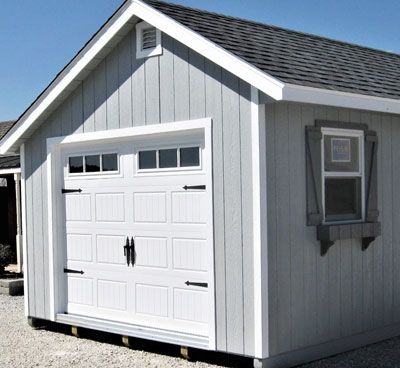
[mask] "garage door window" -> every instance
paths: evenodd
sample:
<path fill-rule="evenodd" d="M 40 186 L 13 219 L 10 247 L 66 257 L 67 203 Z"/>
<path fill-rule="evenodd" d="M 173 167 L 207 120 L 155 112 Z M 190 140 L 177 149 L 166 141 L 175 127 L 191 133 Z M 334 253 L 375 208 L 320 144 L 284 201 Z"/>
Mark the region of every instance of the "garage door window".
<path fill-rule="evenodd" d="M 138 152 L 138 164 L 139 170 L 160 169 L 186 169 L 195 168 L 200 166 L 200 147 L 196 146 L 192 147 L 184 147 L 153 150 L 144 150 Z"/>
<path fill-rule="evenodd" d="M 72 156 L 68 158 L 68 170 L 69 174 L 84 174 L 88 173 L 93 174 L 93 173 L 118 172 L 118 153 L 108 153 L 106 154 L 83 155 L 79 156 Z"/>

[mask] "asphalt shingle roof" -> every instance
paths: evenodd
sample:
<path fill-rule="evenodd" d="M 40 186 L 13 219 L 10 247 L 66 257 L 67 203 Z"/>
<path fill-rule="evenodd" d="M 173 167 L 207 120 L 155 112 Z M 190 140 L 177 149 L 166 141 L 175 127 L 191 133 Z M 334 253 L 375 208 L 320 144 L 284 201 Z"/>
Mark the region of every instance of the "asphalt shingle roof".
<path fill-rule="evenodd" d="M 15 121 L 3 121 L 5 122 L 0 122 L 0 141 L 3 138 L 8 131 L 13 125 Z"/>
<path fill-rule="evenodd" d="M 20 159 L 19 155 L 3 155 L 5 156 L 0 156 L 0 170 L 4 169 L 8 169 L 19 168 L 20 166 Z M 2 139 L 13 125 L 15 121 L 3 121 L 5 122 L 0 122 L 0 140 Z"/>
<path fill-rule="evenodd" d="M 388 98 L 400 99 L 400 55 L 294 31 L 264 24 L 186 7 L 154 0 L 143 0 L 148 4 L 239 57 L 252 64 L 263 71 L 285 83 Z"/>
<path fill-rule="evenodd" d="M 7 155 L 5 156 L 0 156 L 0 170 L 6 169 L 10 169 L 19 168 L 20 166 L 20 156 L 18 155 Z"/>

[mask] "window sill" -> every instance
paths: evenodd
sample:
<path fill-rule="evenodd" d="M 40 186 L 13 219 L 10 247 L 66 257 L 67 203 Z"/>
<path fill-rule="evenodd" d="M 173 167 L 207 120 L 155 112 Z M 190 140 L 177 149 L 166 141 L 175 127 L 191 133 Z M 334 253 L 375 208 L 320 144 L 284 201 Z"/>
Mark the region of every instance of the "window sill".
<path fill-rule="evenodd" d="M 381 222 L 364 222 L 362 223 L 349 223 L 343 224 L 321 225 L 317 225 L 317 238 L 321 243 L 321 256 L 325 255 L 330 247 L 338 240 L 343 240 L 347 239 L 360 238 L 362 239 L 362 250 L 366 250 L 372 241 L 374 241 L 377 236 L 381 235 Z"/>

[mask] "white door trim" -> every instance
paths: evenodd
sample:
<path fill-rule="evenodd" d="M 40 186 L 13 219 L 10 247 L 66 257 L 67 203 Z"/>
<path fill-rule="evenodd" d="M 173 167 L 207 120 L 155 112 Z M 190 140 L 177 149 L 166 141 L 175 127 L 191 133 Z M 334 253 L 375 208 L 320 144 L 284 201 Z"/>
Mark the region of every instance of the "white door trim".
<path fill-rule="evenodd" d="M 98 132 L 78 134 L 47 139 L 48 217 L 49 256 L 50 288 L 50 319 L 56 322 L 58 314 L 63 312 L 64 304 L 63 286 L 64 275 L 62 271 L 63 263 L 63 256 L 54 244 L 62 244 L 63 224 L 63 216 L 60 216 L 62 205 L 61 185 L 63 176 L 63 171 L 60 164 L 61 149 L 74 144 L 85 142 L 111 142 L 115 140 L 122 140 L 148 136 L 161 137 L 174 133 L 181 134 L 188 134 L 198 131 L 204 134 L 205 147 L 204 154 L 204 167 L 207 173 L 206 186 L 207 199 L 211 204 L 208 215 L 210 220 L 207 231 L 209 240 L 214 244 L 213 229 L 213 193 L 212 170 L 212 122 L 211 118 L 202 119 L 157 125 L 144 126 L 122 129 Z M 209 315 L 209 336 L 208 347 L 211 351 L 216 349 L 215 297 L 214 251 L 209 253 L 208 267 L 211 281 L 208 286 L 210 298 Z"/>

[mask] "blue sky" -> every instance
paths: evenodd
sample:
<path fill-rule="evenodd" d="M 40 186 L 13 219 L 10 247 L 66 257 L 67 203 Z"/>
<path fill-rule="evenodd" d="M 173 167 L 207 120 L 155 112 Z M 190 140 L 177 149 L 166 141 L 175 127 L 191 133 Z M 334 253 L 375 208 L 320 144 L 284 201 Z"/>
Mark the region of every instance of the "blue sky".
<path fill-rule="evenodd" d="M 97 30 L 123 2 L 123 0 L 70 0 L 66 1 L 44 0 L 0 0 L 0 121 L 15 119 L 24 111 Z M 258 21 L 270 24 L 393 52 L 400 54 L 400 0 L 262 0 L 171 0 L 171 2 Z"/>

